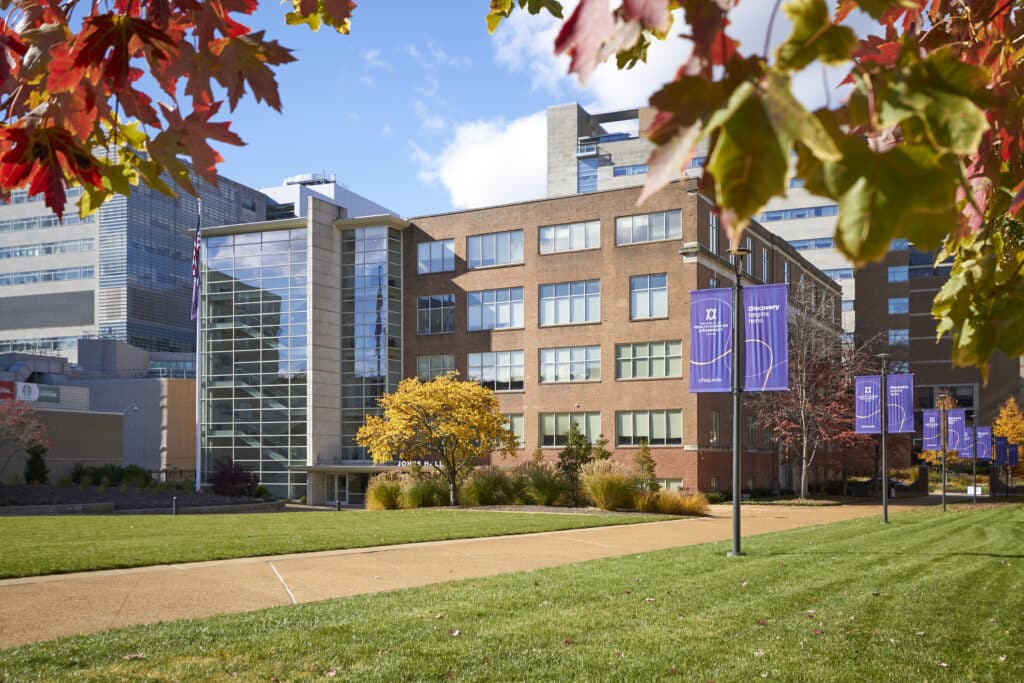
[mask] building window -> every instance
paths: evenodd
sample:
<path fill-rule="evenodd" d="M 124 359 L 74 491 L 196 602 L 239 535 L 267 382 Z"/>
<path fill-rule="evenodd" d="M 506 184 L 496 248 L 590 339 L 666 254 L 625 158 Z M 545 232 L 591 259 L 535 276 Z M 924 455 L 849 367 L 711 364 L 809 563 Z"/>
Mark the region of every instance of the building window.
<path fill-rule="evenodd" d="M 845 332 L 841 336 L 841 342 L 846 345 L 852 346 L 854 342 L 854 337 L 853 333 Z"/>
<path fill-rule="evenodd" d="M 790 179 L 789 184 L 789 188 L 800 188 L 805 186 L 805 180 L 800 178 L 795 177 Z"/>
<path fill-rule="evenodd" d="M 600 322 L 600 280 L 595 280 L 540 285 L 540 296 L 540 325 L 542 326 Z"/>
<path fill-rule="evenodd" d="M 596 249 L 600 247 L 600 220 L 590 221 L 539 227 L 539 253 L 543 255 L 554 253 Z"/>
<path fill-rule="evenodd" d="M 417 245 L 418 259 L 418 274 L 454 271 L 454 239 L 446 239 L 421 243 Z"/>
<path fill-rule="evenodd" d="M 431 334 L 452 333 L 455 329 L 455 294 L 449 294 L 417 297 L 417 334 Z"/>
<path fill-rule="evenodd" d="M 630 308 L 632 320 L 666 317 L 668 313 L 667 308 L 667 273 L 634 276 L 630 277 Z"/>
<path fill-rule="evenodd" d="M 909 361 L 905 360 L 900 360 L 896 361 L 891 361 L 890 366 L 890 371 L 896 374 L 905 373 L 909 373 L 910 369 Z"/>
<path fill-rule="evenodd" d="M 634 165 L 615 166 L 613 169 L 613 177 L 628 176 L 646 174 L 648 171 L 648 164 L 632 164 Z"/>
<path fill-rule="evenodd" d="M 713 212 L 709 212 L 709 234 L 708 247 L 710 252 L 714 254 L 719 254 L 719 219 L 717 214 Z"/>
<path fill-rule="evenodd" d="M 438 376 L 443 375 L 454 370 L 454 355 L 430 355 L 430 356 L 417 356 L 417 377 L 422 380 L 428 381 Z"/>
<path fill-rule="evenodd" d="M 718 446 L 720 443 L 720 411 L 714 409 L 711 413 L 711 427 L 709 435 L 709 445 L 714 446 Z"/>
<path fill-rule="evenodd" d="M 69 253 L 77 253 L 93 251 L 95 247 L 95 239 L 82 239 L 57 242 L 15 245 L 6 247 L 0 247 L 0 260 L 7 259 L 51 255 Z"/>
<path fill-rule="evenodd" d="M 836 281 L 847 279 L 852 279 L 854 276 L 854 272 L 852 268 L 839 268 L 835 269 L 825 269 L 821 271 L 830 278 Z"/>
<path fill-rule="evenodd" d="M 716 476 L 711 478 L 709 489 L 714 492 L 718 492 L 720 484 L 719 477 Z"/>
<path fill-rule="evenodd" d="M 539 353 L 540 359 L 540 383 L 600 381 L 601 377 L 600 362 L 600 346 L 587 346 L 552 348 L 541 348 Z"/>
<path fill-rule="evenodd" d="M 525 444 L 524 435 L 524 418 L 523 414 L 503 414 L 506 420 L 507 427 L 511 430 L 516 437 L 519 448 L 523 448 Z"/>
<path fill-rule="evenodd" d="M 849 312 L 854 311 L 854 300 L 843 300 L 841 303 L 841 308 L 842 312 Z"/>
<path fill-rule="evenodd" d="M 757 448 L 757 431 L 753 417 L 746 417 L 747 427 L 747 444 L 748 448 Z"/>
<path fill-rule="evenodd" d="M 710 277 L 709 280 L 709 288 L 715 289 L 714 288 L 719 288 L 719 282 L 718 278 L 714 277 Z"/>
<path fill-rule="evenodd" d="M 92 279 L 95 274 L 94 266 L 80 266 L 78 267 L 4 273 L 0 274 L 0 286 L 10 286 L 48 282 L 88 279 Z"/>
<path fill-rule="evenodd" d="M 909 272 L 908 266 L 890 266 L 888 269 L 888 282 L 892 283 L 901 282 L 905 282 L 908 280 Z"/>
<path fill-rule="evenodd" d="M 616 379 L 657 379 L 682 377 L 682 364 L 681 341 L 664 341 L 629 343 L 616 345 Z"/>
<path fill-rule="evenodd" d="M 890 250 L 895 251 L 905 251 L 909 249 L 909 243 L 907 239 L 903 238 L 899 238 L 891 240 Z"/>
<path fill-rule="evenodd" d="M 621 217 L 616 218 L 616 244 L 620 246 L 677 238 L 681 238 L 681 209 Z"/>
<path fill-rule="evenodd" d="M 813 238 L 789 241 L 789 243 L 795 250 L 800 251 L 815 249 L 830 249 L 834 247 L 834 239 L 830 237 L 824 238 Z"/>
<path fill-rule="evenodd" d="M 678 410 L 651 410 L 649 411 L 624 411 L 616 412 L 616 444 L 621 446 L 638 445 L 645 440 L 650 445 L 682 445 L 682 412 Z"/>
<path fill-rule="evenodd" d="M 514 230 L 482 235 L 471 236 L 467 238 L 467 267 L 471 269 L 478 268 L 523 263 L 523 230 Z"/>
<path fill-rule="evenodd" d="M 908 273 L 909 279 L 916 279 L 936 277 L 948 278 L 951 272 L 951 266 L 940 266 L 935 268 L 930 265 L 919 265 L 910 267 Z"/>
<path fill-rule="evenodd" d="M 469 379 L 478 381 L 482 385 L 496 391 L 517 391 L 523 389 L 524 379 L 523 350 L 510 351 L 471 353 L 467 355 L 467 375 Z"/>
<path fill-rule="evenodd" d="M 767 282 L 769 281 L 769 253 L 767 248 L 763 247 L 761 252 L 762 254 L 762 281 Z"/>
<path fill-rule="evenodd" d="M 909 329 L 892 329 L 888 331 L 888 340 L 890 346 L 909 346 Z"/>
<path fill-rule="evenodd" d="M 838 208 L 836 204 L 830 205 L 811 207 L 806 207 L 768 211 L 764 212 L 754 219 L 760 222 L 767 222 L 781 220 L 793 220 L 827 216 L 836 216 L 838 213 Z"/>
<path fill-rule="evenodd" d="M 888 310 L 889 314 L 904 314 L 909 312 L 909 298 L 907 297 L 888 298 Z"/>
<path fill-rule="evenodd" d="M 752 276 L 754 272 L 754 247 L 752 238 L 748 236 L 745 240 L 745 247 L 748 252 L 745 260 L 746 273 Z"/>
<path fill-rule="evenodd" d="M 524 324 L 523 295 L 523 287 L 502 289 L 486 290 L 469 292 L 467 298 L 468 303 L 467 310 L 468 330 L 474 330 L 523 328 Z"/>
<path fill-rule="evenodd" d="M 563 446 L 566 442 L 566 436 L 570 427 L 570 421 L 575 422 L 588 441 L 592 443 L 597 439 L 601 432 L 600 427 L 600 412 L 586 412 L 566 413 L 539 413 L 541 442 L 543 446 Z"/>
<path fill-rule="evenodd" d="M 595 158 L 577 159 L 577 192 L 582 193 L 595 192 L 598 188 L 598 168 L 599 160 Z"/>
<path fill-rule="evenodd" d="M 790 264 L 788 260 L 783 261 L 784 281 L 787 285 L 790 281 Z"/>

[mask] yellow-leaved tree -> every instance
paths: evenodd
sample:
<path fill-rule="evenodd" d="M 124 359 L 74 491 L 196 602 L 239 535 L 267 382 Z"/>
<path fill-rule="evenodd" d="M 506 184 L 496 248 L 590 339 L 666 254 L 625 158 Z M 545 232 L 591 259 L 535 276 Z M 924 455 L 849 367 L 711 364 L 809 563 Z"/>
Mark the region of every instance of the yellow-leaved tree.
<path fill-rule="evenodd" d="M 1006 437 L 1009 443 L 1014 444 L 1024 445 L 1024 415 L 1015 397 L 1011 396 L 1002 405 L 998 415 L 993 424 L 993 434 L 997 436 Z"/>
<path fill-rule="evenodd" d="M 441 473 L 449 487 L 451 504 L 456 506 L 458 485 L 479 459 L 494 451 L 513 453 L 518 447 L 517 437 L 508 427 L 506 419 L 499 411 L 499 404 L 494 392 L 474 381 L 460 381 L 456 373 L 449 373 L 425 382 L 413 377 L 402 381 L 394 393 L 384 395 L 378 400 L 384 415 L 369 416 L 357 434 L 357 443 L 369 450 L 374 462 L 381 463 L 396 460 L 415 461 L 432 467 Z"/>

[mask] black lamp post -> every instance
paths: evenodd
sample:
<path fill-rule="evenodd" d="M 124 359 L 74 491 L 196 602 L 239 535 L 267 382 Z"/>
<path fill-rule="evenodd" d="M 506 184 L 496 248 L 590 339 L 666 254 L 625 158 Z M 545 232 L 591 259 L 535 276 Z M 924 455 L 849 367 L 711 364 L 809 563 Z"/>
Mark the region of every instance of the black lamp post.
<path fill-rule="evenodd" d="M 744 317 L 742 313 L 742 269 L 744 257 L 750 254 L 750 249 L 738 247 L 729 251 L 733 258 L 734 272 L 735 276 L 732 295 L 732 324 L 733 328 L 732 347 L 732 384 L 733 406 L 732 441 L 732 483 L 733 505 L 733 544 L 728 556 L 743 556 L 741 549 L 741 480 L 740 420 L 741 398 L 745 368 L 744 357 L 744 347 L 745 341 L 743 331 Z"/>
<path fill-rule="evenodd" d="M 951 396 L 946 389 L 942 389 L 939 399 L 940 421 L 941 449 L 941 470 L 942 484 L 941 505 L 943 513 L 947 511 L 946 497 L 947 489 L 946 452 L 948 441 L 948 410 L 954 406 Z"/>
<path fill-rule="evenodd" d="M 882 496 L 883 524 L 888 524 L 888 500 L 889 488 L 887 458 L 888 412 L 888 399 L 887 380 L 888 364 L 891 353 L 881 353 L 876 355 L 881 361 L 880 396 L 881 454 L 882 476 Z"/>

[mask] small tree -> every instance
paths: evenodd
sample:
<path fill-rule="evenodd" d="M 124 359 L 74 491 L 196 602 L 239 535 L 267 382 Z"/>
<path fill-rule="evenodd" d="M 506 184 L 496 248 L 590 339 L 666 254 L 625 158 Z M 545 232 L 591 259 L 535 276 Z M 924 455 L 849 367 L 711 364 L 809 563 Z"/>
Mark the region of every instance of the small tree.
<path fill-rule="evenodd" d="M 1015 397 L 1011 396 L 1001 406 L 998 415 L 993 423 L 993 435 L 1001 437 L 1006 437 L 1009 443 L 1018 444 L 1024 444 L 1024 415 Z"/>
<path fill-rule="evenodd" d="M 598 439 L 593 443 L 592 450 L 592 458 L 595 460 L 609 460 L 613 453 L 607 449 L 609 441 L 603 434 L 599 434 Z"/>
<path fill-rule="evenodd" d="M 656 469 L 656 464 L 651 455 L 647 440 L 642 438 L 639 448 L 634 456 L 634 468 L 638 483 L 639 490 L 643 491 L 656 492 L 661 488 L 655 473 Z"/>
<path fill-rule="evenodd" d="M 580 429 L 575 420 L 570 420 L 570 426 L 566 436 L 565 447 L 559 453 L 557 467 L 567 486 L 570 503 L 574 506 L 580 506 L 582 499 L 582 493 L 580 476 L 582 468 L 593 459 L 593 448 Z"/>
<path fill-rule="evenodd" d="M 37 446 L 42 447 L 45 453 L 52 445 L 46 437 L 47 430 L 37 411 L 26 402 L 5 400 L 0 402 L 0 475 L 3 475 L 13 459 L 14 455 L 29 451 L 30 447 Z"/>
<path fill-rule="evenodd" d="M 368 449 L 374 462 L 383 463 L 395 460 L 409 460 L 431 466 L 444 477 L 448 486 L 451 505 L 458 505 L 458 485 L 479 459 L 487 457 L 494 449 L 508 455 L 518 450 L 518 439 L 508 427 L 493 391 L 473 381 L 460 381 L 456 373 L 449 373 L 425 382 L 413 377 L 403 380 L 394 393 L 384 395 L 378 402 L 384 414 L 368 416 L 357 434 L 357 443 Z"/>
<path fill-rule="evenodd" d="M 49 473 L 48 467 L 45 461 L 44 454 L 48 451 L 48 447 L 44 444 L 36 442 L 29 445 L 26 449 L 28 456 L 25 466 L 25 479 L 28 484 L 47 484 Z"/>

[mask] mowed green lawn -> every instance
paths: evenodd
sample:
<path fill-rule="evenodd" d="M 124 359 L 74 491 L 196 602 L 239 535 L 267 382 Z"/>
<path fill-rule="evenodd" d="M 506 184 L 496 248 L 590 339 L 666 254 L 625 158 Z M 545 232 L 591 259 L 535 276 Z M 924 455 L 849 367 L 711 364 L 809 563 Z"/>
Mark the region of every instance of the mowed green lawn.
<path fill-rule="evenodd" d="M 899 513 L 886 528 L 873 518 L 746 539 L 746 558 L 725 558 L 728 543 L 717 543 L 543 570 L 214 618 L 166 623 L 59 640 L 0 652 L 0 680 L 311 680 L 398 681 L 427 680 L 682 681 L 1024 681 L 1024 507 L 976 511 Z"/>
<path fill-rule="evenodd" d="M 420 509 L 395 511 L 271 513 L 250 514 L 40 517 L 0 517 L 0 578 L 267 555 L 538 532 L 653 521 L 670 517 L 651 515 L 593 514 L 528 514 L 442 509 Z"/>

